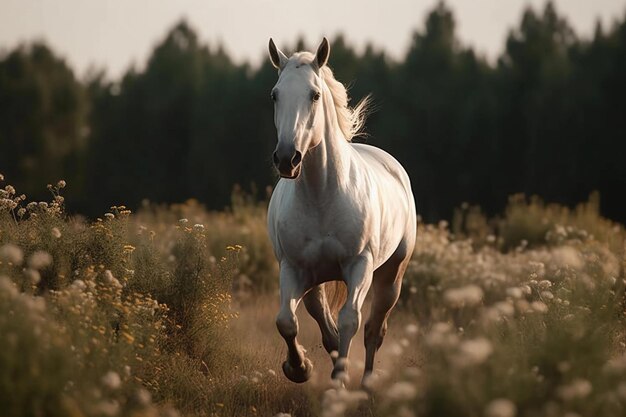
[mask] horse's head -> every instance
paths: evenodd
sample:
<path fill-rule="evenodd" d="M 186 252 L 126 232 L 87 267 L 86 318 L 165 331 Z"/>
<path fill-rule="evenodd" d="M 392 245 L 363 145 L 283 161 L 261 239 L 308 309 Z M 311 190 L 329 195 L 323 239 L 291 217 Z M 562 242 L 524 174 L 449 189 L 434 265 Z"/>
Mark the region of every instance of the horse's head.
<path fill-rule="evenodd" d="M 306 52 L 294 54 L 291 58 L 287 58 L 275 45 L 271 38 L 269 42 L 269 51 L 272 64 L 280 71 L 278 81 L 271 92 L 271 98 L 274 102 L 275 114 L 275 124 L 277 129 L 278 143 L 273 156 L 274 163 L 282 178 L 297 178 L 300 173 L 302 161 L 308 150 L 318 145 L 322 139 L 323 119 L 322 103 L 323 83 L 319 71 L 327 62 L 330 50 L 328 40 L 324 38 L 315 55 Z"/>

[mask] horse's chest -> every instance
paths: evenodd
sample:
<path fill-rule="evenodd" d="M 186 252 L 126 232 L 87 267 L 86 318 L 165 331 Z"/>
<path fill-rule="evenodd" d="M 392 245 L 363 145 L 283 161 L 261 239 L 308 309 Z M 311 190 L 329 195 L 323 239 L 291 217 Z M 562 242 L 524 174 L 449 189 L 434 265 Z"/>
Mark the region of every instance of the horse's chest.
<path fill-rule="evenodd" d="M 301 215 L 303 216 L 287 217 L 278 222 L 278 233 L 282 248 L 288 258 L 305 267 L 311 267 L 340 262 L 341 260 L 359 253 L 360 239 L 356 238 L 362 233 L 355 232 L 355 224 L 349 225 L 347 219 L 335 218 L 322 218 L 312 215 Z M 353 231 L 347 231 L 348 227 Z"/>

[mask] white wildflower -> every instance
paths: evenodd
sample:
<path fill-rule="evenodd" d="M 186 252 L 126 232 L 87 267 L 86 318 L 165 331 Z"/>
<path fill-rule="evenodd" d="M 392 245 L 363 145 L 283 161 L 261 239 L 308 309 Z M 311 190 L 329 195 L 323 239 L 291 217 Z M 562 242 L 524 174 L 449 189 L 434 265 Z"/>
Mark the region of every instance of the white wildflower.
<path fill-rule="evenodd" d="M 53 260 L 52 256 L 48 253 L 44 251 L 36 251 L 28 258 L 28 263 L 29 267 L 34 269 L 39 270 L 43 269 L 51 265 Z"/>
<path fill-rule="evenodd" d="M 72 288 L 78 291 L 84 291 L 87 287 L 84 281 L 79 279 L 77 279 L 72 282 L 71 287 Z"/>
<path fill-rule="evenodd" d="M 58 239 L 61 238 L 62 235 L 59 229 L 60 228 L 54 227 L 51 230 L 51 234 L 53 237 Z"/>
<path fill-rule="evenodd" d="M 193 230 L 200 231 L 198 232 L 204 231 L 205 227 L 203 224 L 194 224 L 193 228 L 195 229 Z"/>
<path fill-rule="evenodd" d="M 417 389 L 414 384 L 405 381 L 401 381 L 396 383 L 389 388 L 386 393 L 386 397 L 391 400 L 396 401 L 407 401 L 413 399 L 417 393 Z"/>
<path fill-rule="evenodd" d="M 105 270 L 104 274 L 105 280 L 108 284 L 114 288 L 119 289 L 123 287 L 122 285 L 117 278 L 116 279 L 110 270 Z"/>
<path fill-rule="evenodd" d="M 119 375 L 115 372 L 113 371 L 108 371 L 101 379 L 102 384 L 107 388 L 113 390 L 118 389 L 121 385 L 121 379 Z"/>
<path fill-rule="evenodd" d="M 405 333 L 409 336 L 414 336 L 418 334 L 419 329 L 417 325 L 412 323 L 405 326 Z"/>
<path fill-rule="evenodd" d="M 539 288 L 544 290 L 549 288 L 552 286 L 552 282 L 548 280 L 543 280 L 538 283 L 539 287 Z"/>
<path fill-rule="evenodd" d="M 493 346 L 487 339 L 483 337 L 464 341 L 460 345 L 458 355 L 453 358 L 457 366 L 462 367 L 479 365 L 486 361 L 493 352 Z"/>
<path fill-rule="evenodd" d="M 626 355 L 622 355 L 611 359 L 604 365 L 603 370 L 605 373 L 618 375 L 626 373 Z"/>
<path fill-rule="evenodd" d="M 20 265 L 23 261 L 23 253 L 21 249 L 17 246 L 13 244 L 9 243 L 0 247 L 0 261 L 10 263 L 14 265 Z"/>
<path fill-rule="evenodd" d="M 186 218 L 182 218 L 178 220 L 180 224 L 184 224 L 183 225 L 188 223 L 188 219 Z"/>
<path fill-rule="evenodd" d="M 516 417 L 517 409 L 514 403 L 508 399 L 499 398 L 491 401 L 487 406 L 485 410 L 485 417 Z"/>
<path fill-rule="evenodd" d="M 11 280 L 11 279 L 5 276 L 0 276 L 0 292 L 3 292 L 9 295 L 9 297 L 13 297 L 18 296 L 19 292 L 15 285 Z"/>
<path fill-rule="evenodd" d="M 510 297 L 511 297 L 515 299 L 519 299 L 523 297 L 524 293 L 524 292 L 521 288 L 517 287 L 511 287 L 506 289 L 506 294 Z"/>
<path fill-rule="evenodd" d="M 150 392 L 144 388 L 139 388 L 136 392 L 134 396 L 135 401 L 141 406 L 145 407 L 151 404 L 152 398 Z"/>
<path fill-rule="evenodd" d="M 444 294 L 444 299 L 449 306 L 459 308 L 459 307 L 472 306 L 479 304 L 483 298 L 483 290 L 476 285 L 471 284 L 464 287 L 446 290 Z"/>
<path fill-rule="evenodd" d="M 28 268 L 24 272 L 25 276 L 26 276 L 31 283 L 31 284 L 36 285 L 41 281 L 41 276 L 39 272 L 37 270 Z"/>
<path fill-rule="evenodd" d="M 584 262 L 579 253 L 579 252 L 570 246 L 563 246 L 557 248 L 552 251 L 554 262 L 558 265 L 562 267 L 567 267 L 575 269 L 580 269 L 584 267 Z"/>
<path fill-rule="evenodd" d="M 534 302 L 530 303 L 530 307 L 533 312 L 542 313 L 546 313 L 548 310 L 548 306 L 544 303 L 541 301 L 532 301 Z"/>
<path fill-rule="evenodd" d="M 564 400 L 568 400 L 581 399 L 585 398 L 591 393 L 593 388 L 591 383 L 587 380 L 580 378 L 578 378 L 573 380 L 570 384 L 559 387 L 557 391 L 558 395 Z"/>

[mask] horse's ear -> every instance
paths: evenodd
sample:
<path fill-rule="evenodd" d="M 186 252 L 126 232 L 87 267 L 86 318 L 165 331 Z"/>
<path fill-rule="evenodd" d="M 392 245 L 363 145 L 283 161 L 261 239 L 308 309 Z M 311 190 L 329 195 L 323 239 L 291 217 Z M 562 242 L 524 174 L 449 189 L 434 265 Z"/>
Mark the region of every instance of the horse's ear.
<path fill-rule="evenodd" d="M 270 37 L 269 44 L 269 52 L 271 61 L 274 67 L 280 70 L 285 66 L 288 60 L 284 53 L 277 48 L 273 40 Z"/>
<path fill-rule="evenodd" d="M 330 46 L 328 41 L 326 37 L 324 37 L 321 43 L 318 48 L 316 55 L 316 61 L 319 68 L 321 68 L 325 65 L 327 64 L 330 52 Z"/>

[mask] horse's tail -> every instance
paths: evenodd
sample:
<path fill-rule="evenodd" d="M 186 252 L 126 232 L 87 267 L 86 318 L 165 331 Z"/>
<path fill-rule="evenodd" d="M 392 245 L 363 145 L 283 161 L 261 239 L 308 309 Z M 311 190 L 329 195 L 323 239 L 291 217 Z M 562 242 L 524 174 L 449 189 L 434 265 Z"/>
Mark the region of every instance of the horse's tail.
<path fill-rule="evenodd" d="M 347 298 L 347 287 L 343 281 L 328 281 L 323 286 L 326 297 L 331 313 L 336 317 L 338 312 L 345 302 Z"/>

